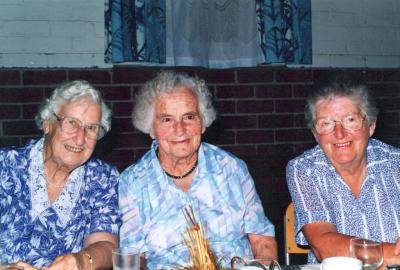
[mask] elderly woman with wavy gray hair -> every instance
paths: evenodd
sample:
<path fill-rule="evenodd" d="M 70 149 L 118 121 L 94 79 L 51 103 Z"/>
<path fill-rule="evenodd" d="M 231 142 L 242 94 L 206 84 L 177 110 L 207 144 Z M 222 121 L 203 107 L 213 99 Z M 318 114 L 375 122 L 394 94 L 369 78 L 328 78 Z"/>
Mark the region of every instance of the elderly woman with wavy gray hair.
<path fill-rule="evenodd" d="M 121 174 L 119 186 L 119 203 L 123 216 L 123 223 L 120 230 L 120 246 L 135 246 L 145 253 L 148 269 L 167 269 L 187 265 L 190 261 L 189 251 L 183 241 L 182 235 L 188 226 L 183 213 L 184 207 L 191 205 L 195 216 L 206 228 L 208 238 L 211 248 L 217 257 L 231 258 L 237 256 L 249 258 L 256 257 L 277 258 L 277 248 L 274 236 L 274 227 L 265 216 L 262 204 L 256 192 L 253 180 L 244 162 L 238 158 L 220 148 L 202 141 L 202 135 L 216 117 L 216 112 L 212 104 L 212 97 L 204 82 L 198 78 L 170 71 L 164 71 L 143 86 L 136 97 L 132 116 L 134 127 L 149 135 L 153 140 L 150 150 L 139 160 Z"/>
<path fill-rule="evenodd" d="M 111 251 L 116 245 L 120 218 L 116 188 L 119 175 L 117 169 L 96 158 L 91 158 L 97 142 L 111 128 L 111 112 L 104 102 L 99 91 L 86 81 L 72 81 L 60 85 L 42 105 L 36 119 L 37 126 L 44 132 L 42 139 L 30 140 L 25 146 L 0 149 L 0 262 L 21 266 L 26 270 L 43 268 L 52 269 L 90 270 L 112 268 Z"/>
<path fill-rule="evenodd" d="M 287 182 L 295 206 L 296 220 L 296 239 L 299 244 L 310 245 L 309 262 L 314 263 L 328 257 L 349 255 L 350 239 L 356 237 L 382 243 L 384 258 L 383 268 L 387 263 L 400 262 L 400 149 L 371 138 L 375 130 L 378 111 L 371 90 L 362 82 L 354 80 L 343 74 L 333 76 L 329 79 L 316 85 L 308 97 L 305 113 L 307 123 L 317 141 L 318 145 L 289 162 L 287 168 Z"/>

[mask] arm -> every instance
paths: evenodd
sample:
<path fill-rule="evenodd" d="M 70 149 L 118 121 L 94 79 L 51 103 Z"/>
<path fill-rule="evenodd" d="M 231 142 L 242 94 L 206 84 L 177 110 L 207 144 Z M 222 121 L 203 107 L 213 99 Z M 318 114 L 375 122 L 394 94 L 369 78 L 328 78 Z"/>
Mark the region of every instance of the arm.
<path fill-rule="evenodd" d="M 109 233 L 99 232 L 90 235 L 86 238 L 85 243 L 85 247 L 81 251 L 77 253 L 69 254 L 58 256 L 48 268 L 42 268 L 45 269 L 53 270 L 62 269 L 90 270 L 101 269 L 108 269 L 112 268 L 111 250 L 118 246 L 117 237 Z"/>
<path fill-rule="evenodd" d="M 305 225 L 302 230 L 309 244 L 318 260 L 321 261 L 325 258 L 335 256 L 349 256 L 349 252 L 350 240 L 352 236 L 342 234 L 337 232 L 336 227 L 332 224 L 324 222 L 316 222 Z M 398 240 L 396 244 L 387 243 L 383 243 L 383 250 L 384 262 L 380 269 L 385 269 L 387 263 L 400 263 L 400 258 L 396 252 L 395 248 L 398 244 L 400 247 L 400 241 Z"/>
<path fill-rule="evenodd" d="M 248 234 L 248 236 L 255 259 L 256 258 L 270 258 L 276 260 L 277 260 L 277 243 L 274 237 L 252 234 Z"/>

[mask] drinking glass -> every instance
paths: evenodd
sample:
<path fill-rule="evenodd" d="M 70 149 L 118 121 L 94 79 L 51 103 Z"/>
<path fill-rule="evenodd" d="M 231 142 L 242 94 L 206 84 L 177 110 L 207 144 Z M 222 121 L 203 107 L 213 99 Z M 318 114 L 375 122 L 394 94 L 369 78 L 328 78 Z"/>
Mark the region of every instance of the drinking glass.
<path fill-rule="evenodd" d="M 383 256 L 382 243 L 360 238 L 352 238 L 350 241 L 350 256 L 358 259 L 362 261 L 364 270 L 374 270 L 378 268 L 383 262 Z"/>
<path fill-rule="evenodd" d="M 117 248 L 112 250 L 112 255 L 113 269 L 116 270 L 140 270 L 140 252 L 138 249 L 131 247 L 120 247 L 122 248 Z"/>

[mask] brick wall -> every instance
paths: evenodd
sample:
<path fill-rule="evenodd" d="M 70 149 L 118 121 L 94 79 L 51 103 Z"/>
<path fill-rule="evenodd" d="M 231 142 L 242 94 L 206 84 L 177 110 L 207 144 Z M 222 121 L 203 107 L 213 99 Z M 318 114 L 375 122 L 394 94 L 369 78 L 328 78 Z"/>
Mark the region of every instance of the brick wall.
<path fill-rule="evenodd" d="M 281 245 L 283 211 L 290 199 L 287 191 L 284 176 L 286 162 L 315 144 L 311 134 L 304 125 L 303 116 L 304 99 L 310 86 L 314 81 L 330 72 L 330 69 L 296 69 L 261 67 L 229 70 L 180 69 L 205 79 L 216 98 L 216 103 L 219 113 L 219 118 L 205 133 L 204 140 L 222 147 L 234 153 L 246 161 L 255 180 L 257 189 L 263 201 L 267 214 L 277 226 L 277 234 Z M 114 112 L 113 131 L 98 144 L 96 154 L 104 159 L 117 165 L 122 170 L 141 156 L 149 147 L 150 139 L 132 128 L 130 117 L 133 95 L 143 82 L 152 78 L 158 70 L 151 68 L 116 68 L 110 69 L 0 69 L 0 146 L 16 145 L 21 144 L 31 137 L 37 137 L 41 135 L 36 128 L 33 119 L 42 100 L 50 94 L 56 85 L 66 80 L 85 79 L 92 83 L 101 90 Z M 396 69 L 348 69 L 348 72 L 364 77 L 377 94 L 380 108 L 376 137 L 400 147 L 400 71 Z"/>

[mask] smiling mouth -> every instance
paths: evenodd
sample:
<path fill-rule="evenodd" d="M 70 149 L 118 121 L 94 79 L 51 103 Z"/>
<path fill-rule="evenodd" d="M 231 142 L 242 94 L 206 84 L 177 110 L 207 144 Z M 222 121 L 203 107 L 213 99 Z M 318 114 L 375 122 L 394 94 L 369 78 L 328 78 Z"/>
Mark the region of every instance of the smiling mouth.
<path fill-rule="evenodd" d="M 81 147 L 75 147 L 65 144 L 64 147 L 69 151 L 76 153 L 82 152 L 84 149 Z"/>
<path fill-rule="evenodd" d="M 351 142 L 347 142 L 345 143 L 339 143 L 333 144 L 337 147 L 346 147 L 350 146 Z"/>

